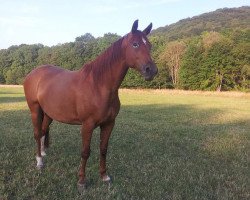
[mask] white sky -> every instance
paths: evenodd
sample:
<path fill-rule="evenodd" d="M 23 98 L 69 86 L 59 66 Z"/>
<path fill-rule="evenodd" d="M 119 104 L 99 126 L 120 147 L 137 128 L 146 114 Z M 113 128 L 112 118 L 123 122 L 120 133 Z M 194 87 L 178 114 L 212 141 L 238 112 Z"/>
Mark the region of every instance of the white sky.
<path fill-rule="evenodd" d="M 61 43 L 70 42 L 75 40 L 75 38 L 88 32 L 97 37 L 109 32 L 124 35 L 130 31 L 133 21 L 139 18 L 139 29 L 144 29 L 151 21 L 153 24 L 153 29 L 174 23 L 184 18 L 191 17 L 207 12 L 213 11 L 217 9 L 226 7 L 230 8 L 244 6 L 250 6 L 250 0 L 151 0 L 153 1 L 145 0 L 0 0 L 0 49 L 7 48 L 12 45 L 41 43 L 49 46 Z"/>

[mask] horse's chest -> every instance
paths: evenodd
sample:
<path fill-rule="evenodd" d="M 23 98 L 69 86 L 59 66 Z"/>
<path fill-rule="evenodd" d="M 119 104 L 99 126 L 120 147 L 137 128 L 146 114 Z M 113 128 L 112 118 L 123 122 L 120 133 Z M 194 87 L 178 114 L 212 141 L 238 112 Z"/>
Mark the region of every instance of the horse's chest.
<path fill-rule="evenodd" d="M 114 99 L 116 100 L 111 101 L 104 105 L 99 107 L 100 111 L 99 113 L 100 115 L 100 120 L 101 122 L 113 120 L 115 119 L 118 113 L 120 108 L 120 104 L 119 99 Z"/>
<path fill-rule="evenodd" d="M 106 114 L 107 114 L 107 118 L 112 119 L 113 119 L 117 116 L 118 112 L 118 109 L 114 106 L 110 106 L 112 107 L 109 107 Z"/>

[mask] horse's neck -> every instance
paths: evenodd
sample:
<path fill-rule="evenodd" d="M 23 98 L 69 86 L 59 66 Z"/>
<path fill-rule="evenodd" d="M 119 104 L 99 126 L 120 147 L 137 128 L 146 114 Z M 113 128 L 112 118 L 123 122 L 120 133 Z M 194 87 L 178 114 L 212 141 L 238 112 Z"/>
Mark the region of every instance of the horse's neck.
<path fill-rule="evenodd" d="M 101 74 L 98 81 L 99 82 L 101 87 L 104 88 L 108 89 L 106 90 L 111 90 L 113 91 L 118 90 L 128 70 L 128 68 L 125 64 L 125 61 L 121 60 L 117 60 L 116 62 L 112 63 L 110 67 L 106 69 L 105 73 Z"/>
<path fill-rule="evenodd" d="M 88 64 L 82 68 L 83 74 L 84 77 L 91 76 L 95 85 L 106 89 L 114 91 L 114 90 L 118 90 L 127 72 L 128 68 L 125 63 L 125 60 L 122 55 L 122 52 L 118 52 L 110 51 L 110 50 L 105 52 L 101 55 L 95 60 L 92 63 Z M 110 60 L 110 56 L 114 56 L 112 55 L 116 55 L 116 58 L 112 58 L 112 60 Z"/>

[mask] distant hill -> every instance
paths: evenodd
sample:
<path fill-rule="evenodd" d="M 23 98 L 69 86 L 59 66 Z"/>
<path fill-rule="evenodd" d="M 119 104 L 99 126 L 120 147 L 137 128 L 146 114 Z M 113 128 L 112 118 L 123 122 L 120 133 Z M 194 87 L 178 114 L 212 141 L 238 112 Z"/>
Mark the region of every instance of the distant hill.
<path fill-rule="evenodd" d="M 165 37 L 169 41 L 193 36 L 198 35 L 205 31 L 213 31 L 220 32 L 229 29 L 250 29 L 250 6 L 244 6 L 239 8 L 227 8 L 219 9 L 213 12 L 206 13 L 190 18 L 183 19 L 173 24 L 153 30 L 152 35 L 161 35 Z"/>

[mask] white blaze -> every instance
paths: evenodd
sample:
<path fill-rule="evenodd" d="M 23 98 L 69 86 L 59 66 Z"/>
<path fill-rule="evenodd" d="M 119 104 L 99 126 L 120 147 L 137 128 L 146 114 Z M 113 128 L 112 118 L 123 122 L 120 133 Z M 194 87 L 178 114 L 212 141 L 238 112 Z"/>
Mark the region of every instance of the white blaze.
<path fill-rule="evenodd" d="M 147 44 L 145 43 L 147 43 L 145 38 L 143 37 L 142 36 L 142 40 L 145 45 Z"/>

